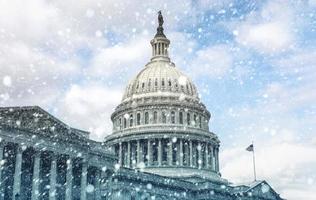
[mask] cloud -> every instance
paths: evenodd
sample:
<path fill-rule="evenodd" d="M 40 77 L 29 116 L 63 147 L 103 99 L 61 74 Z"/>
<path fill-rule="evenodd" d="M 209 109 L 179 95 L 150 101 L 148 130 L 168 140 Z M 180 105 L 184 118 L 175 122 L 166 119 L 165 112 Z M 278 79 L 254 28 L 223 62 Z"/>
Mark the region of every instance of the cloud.
<path fill-rule="evenodd" d="M 229 70 L 232 67 L 233 61 L 232 55 L 231 55 L 229 47 L 225 45 L 216 45 L 218 46 L 207 47 L 209 48 L 202 49 L 196 52 L 196 56 L 188 65 L 192 71 L 190 71 L 190 73 L 192 72 L 192 75 L 197 77 L 200 76 L 206 76 L 212 78 L 224 76 Z"/>
<path fill-rule="evenodd" d="M 102 141 L 104 138 L 104 136 L 110 134 L 112 129 L 112 124 L 110 118 L 111 114 L 113 113 L 114 109 L 119 103 L 122 96 L 122 92 L 121 88 L 108 88 L 101 84 L 97 83 L 90 83 L 87 85 L 82 86 L 78 85 L 73 85 L 65 94 L 64 98 L 59 102 L 59 106 L 57 107 L 56 114 L 66 121 L 71 124 L 75 127 L 90 131 L 91 133 L 90 137 L 97 140 Z"/>
<path fill-rule="evenodd" d="M 295 40 L 295 35 L 294 31 L 293 26 L 294 15 L 292 9 L 286 2 L 276 1 L 268 1 L 264 7 L 260 10 L 249 15 L 246 20 L 240 23 L 236 24 L 235 31 L 234 30 L 236 41 L 243 45 L 254 49 L 260 52 L 267 53 L 273 53 L 286 50 L 294 44 Z"/>

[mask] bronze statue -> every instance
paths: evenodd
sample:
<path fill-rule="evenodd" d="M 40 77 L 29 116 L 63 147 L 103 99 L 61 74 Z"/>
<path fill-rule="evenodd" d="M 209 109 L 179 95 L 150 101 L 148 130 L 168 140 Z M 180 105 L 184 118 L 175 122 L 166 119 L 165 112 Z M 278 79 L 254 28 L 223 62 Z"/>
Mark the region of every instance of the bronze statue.
<path fill-rule="evenodd" d="M 164 22 L 163 17 L 161 11 L 158 11 L 158 19 L 159 25 L 161 28 Z"/>

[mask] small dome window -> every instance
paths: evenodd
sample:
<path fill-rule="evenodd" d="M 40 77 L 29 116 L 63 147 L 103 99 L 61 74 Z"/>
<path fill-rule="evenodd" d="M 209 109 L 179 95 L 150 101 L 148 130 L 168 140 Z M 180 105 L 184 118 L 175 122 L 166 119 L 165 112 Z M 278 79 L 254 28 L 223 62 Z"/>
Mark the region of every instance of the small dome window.
<path fill-rule="evenodd" d="M 166 86 L 165 85 L 165 82 L 163 78 L 162 80 L 162 87 Z"/>
<path fill-rule="evenodd" d="M 147 112 L 145 112 L 145 124 L 149 124 L 149 113 Z"/>
<path fill-rule="evenodd" d="M 171 87 L 172 85 L 170 78 L 168 81 L 168 86 Z"/>

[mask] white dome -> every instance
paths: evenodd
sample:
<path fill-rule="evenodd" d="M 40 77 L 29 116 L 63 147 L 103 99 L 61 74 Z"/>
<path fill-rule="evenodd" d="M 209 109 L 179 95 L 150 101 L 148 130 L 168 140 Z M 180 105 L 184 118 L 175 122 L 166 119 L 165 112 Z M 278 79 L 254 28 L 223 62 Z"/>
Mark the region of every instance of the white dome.
<path fill-rule="evenodd" d="M 126 88 L 122 101 L 130 100 L 130 99 L 147 96 L 175 96 L 185 95 L 187 97 L 193 98 L 198 100 L 198 94 L 195 86 L 190 79 L 179 70 L 175 67 L 174 63 L 169 62 L 159 60 L 161 61 L 153 61 L 147 64 L 145 68 L 141 71 L 138 74 L 134 79 L 132 79 Z"/>

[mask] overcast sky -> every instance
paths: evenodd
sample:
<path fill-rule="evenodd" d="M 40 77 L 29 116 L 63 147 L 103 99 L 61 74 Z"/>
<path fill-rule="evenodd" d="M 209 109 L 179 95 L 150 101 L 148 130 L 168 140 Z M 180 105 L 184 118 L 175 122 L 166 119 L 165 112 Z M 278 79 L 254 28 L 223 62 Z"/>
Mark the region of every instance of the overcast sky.
<path fill-rule="evenodd" d="M 217 134 L 222 142 L 220 156 L 222 176 L 232 182 L 250 182 L 253 176 L 251 154 L 244 150 L 251 142 L 255 142 L 258 179 L 265 179 L 284 197 L 291 200 L 313 200 L 316 195 L 316 46 L 316 1 L 284 0 L 211 0 L 201 1 L 169 0 L 140 1 L 120 0 L 58 0 L 54 1 L 36 0 L 21 1 L 15 0 L 0 0 L 0 106 L 38 105 L 72 126 L 91 131 L 91 137 L 97 140 L 102 140 L 104 136 L 111 133 L 110 115 L 115 107 L 120 101 L 126 84 L 150 59 L 151 49 L 149 41 L 154 36 L 157 25 L 157 11 L 162 10 L 165 22 L 165 33 L 171 41 L 170 56 L 177 66 L 194 80 L 203 101 L 212 114 L 210 129 Z"/>

